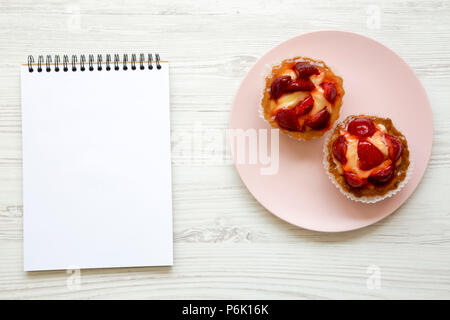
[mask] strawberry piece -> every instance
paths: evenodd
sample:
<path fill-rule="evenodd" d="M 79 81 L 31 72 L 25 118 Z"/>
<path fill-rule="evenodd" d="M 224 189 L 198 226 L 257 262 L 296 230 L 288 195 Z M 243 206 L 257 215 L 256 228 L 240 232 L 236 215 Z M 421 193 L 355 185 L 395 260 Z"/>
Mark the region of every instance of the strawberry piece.
<path fill-rule="evenodd" d="M 311 91 L 315 89 L 315 86 L 310 79 L 307 79 L 299 78 L 295 80 L 292 80 L 287 84 L 286 91 L 292 92 L 297 91 Z"/>
<path fill-rule="evenodd" d="M 306 91 L 311 91 L 315 89 L 314 84 L 308 79 L 298 79 L 294 80 L 289 76 L 281 76 L 274 79 L 271 85 L 271 98 L 275 100 L 282 96 L 285 92 Z"/>
<path fill-rule="evenodd" d="M 368 181 L 373 184 L 376 185 L 383 185 L 387 183 L 393 178 L 394 174 L 394 167 L 391 163 L 390 165 L 377 171 L 369 176 Z"/>
<path fill-rule="evenodd" d="M 320 130 L 326 128 L 328 124 L 331 115 L 325 107 L 320 111 L 305 121 L 305 125 L 311 128 L 316 130 Z"/>
<path fill-rule="evenodd" d="M 354 188 L 360 188 L 367 184 L 367 179 L 361 178 L 357 176 L 358 175 L 352 172 L 346 171 L 344 173 L 345 182 L 346 181 L 348 185 Z"/>
<path fill-rule="evenodd" d="M 316 75 L 320 74 L 319 70 L 313 65 L 308 62 L 299 62 L 295 64 L 294 69 L 296 71 L 299 78 L 307 78 L 312 75 Z"/>
<path fill-rule="evenodd" d="M 308 97 L 299 103 L 296 107 L 297 112 L 297 116 L 300 116 L 308 114 L 312 109 L 314 105 L 314 100 L 312 96 L 310 94 Z"/>
<path fill-rule="evenodd" d="M 280 127 L 287 130 L 294 131 L 300 131 L 300 128 L 295 109 L 286 108 L 278 111 L 275 117 L 275 119 Z"/>
<path fill-rule="evenodd" d="M 271 97 L 276 100 L 285 92 L 288 85 L 292 80 L 290 76 L 281 76 L 274 79 L 271 85 Z"/>
<path fill-rule="evenodd" d="M 332 82 L 325 82 L 321 84 L 321 85 L 324 91 L 324 95 L 327 100 L 333 104 L 337 96 L 337 90 L 334 83 Z"/>
<path fill-rule="evenodd" d="M 376 129 L 374 124 L 370 119 L 364 118 L 356 118 L 351 121 L 348 125 L 348 129 L 347 129 L 350 134 L 360 137 L 369 137 L 373 135 L 376 131 Z"/>
<path fill-rule="evenodd" d="M 357 149 L 359 161 L 359 168 L 363 170 L 369 170 L 381 164 L 384 160 L 384 156 L 378 148 L 368 141 L 359 140 Z"/>
<path fill-rule="evenodd" d="M 344 136 L 341 135 L 334 141 L 332 147 L 332 151 L 334 156 L 340 163 L 345 164 L 347 163 L 347 159 L 346 155 L 347 149 L 347 142 Z"/>
<path fill-rule="evenodd" d="M 395 163 L 400 157 L 402 153 L 402 145 L 398 139 L 390 135 L 386 134 L 385 135 L 385 139 L 387 143 L 389 152 L 389 158 Z"/>

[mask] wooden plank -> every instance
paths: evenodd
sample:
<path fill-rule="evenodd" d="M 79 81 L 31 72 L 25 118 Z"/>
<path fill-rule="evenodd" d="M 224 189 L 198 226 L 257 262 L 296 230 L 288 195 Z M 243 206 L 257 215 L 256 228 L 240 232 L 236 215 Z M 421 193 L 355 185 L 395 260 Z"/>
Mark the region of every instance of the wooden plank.
<path fill-rule="evenodd" d="M 0 298 L 58 298 L 246 298 L 250 299 L 277 298 L 297 299 L 340 298 L 450 298 L 450 206 L 446 198 L 450 185 L 450 89 L 450 1 L 412 1 L 394 0 L 377 5 L 368 0 L 320 1 L 232 1 L 212 2 L 206 0 L 161 2 L 108 0 L 94 1 L 62 1 L 2 0 L 0 6 L 0 150 Z M 173 268 L 135 268 L 82 270 L 79 290 L 70 285 L 71 274 L 56 272 L 23 273 L 22 268 L 22 205 L 20 80 L 19 65 L 25 62 L 28 54 L 50 54 L 160 52 L 162 58 L 171 61 L 171 104 L 172 134 L 192 135 L 197 124 L 206 132 L 222 132 L 228 125 L 230 106 L 241 79 L 257 58 L 275 45 L 298 34 L 321 29 L 350 30 L 377 39 L 395 51 L 409 63 L 423 83 L 432 104 L 435 129 L 431 161 L 423 180 L 411 198 L 394 214 L 373 226 L 352 232 L 325 234 L 299 229 L 278 219 L 262 208 L 248 192 L 230 163 L 212 159 L 210 150 L 179 144 L 174 152 L 173 177 L 175 264 Z M 379 267 L 381 289 L 368 289 L 367 284 L 371 265 Z M 380 12 L 379 28 L 373 28 L 368 21 L 373 10 Z M 224 140 L 211 143 L 218 150 L 224 150 Z"/>

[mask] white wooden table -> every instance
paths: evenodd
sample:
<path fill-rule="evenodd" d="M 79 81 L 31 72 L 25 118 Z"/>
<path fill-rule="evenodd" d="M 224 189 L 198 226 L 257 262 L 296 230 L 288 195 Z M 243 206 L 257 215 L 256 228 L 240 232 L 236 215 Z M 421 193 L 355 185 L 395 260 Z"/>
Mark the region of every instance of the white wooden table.
<path fill-rule="evenodd" d="M 258 1 L 145 1 L 58 1 L 2 0 L 0 7 L 0 298 L 226 298 L 273 299 L 362 298 L 450 298 L 450 200 L 450 1 L 385 1 L 378 5 L 375 1 Z M 20 80 L 19 65 L 25 62 L 28 54 L 121 53 L 160 52 L 162 58 L 171 61 L 171 102 L 172 134 L 193 134 L 197 123 L 205 131 L 227 128 L 231 103 L 242 77 L 258 57 L 277 44 L 296 35 L 320 29 L 334 29 L 358 32 L 380 41 L 399 53 L 413 68 L 425 87 L 432 105 L 435 130 L 432 157 L 422 182 L 408 201 L 394 214 L 375 225 L 353 232 L 326 234 L 303 230 L 283 222 L 262 208 L 246 189 L 231 164 L 208 160 L 208 149 L 190 148 L 188 142 L 177 142 L 173 166 L 174 246 L 175 263 L 173 267 L 82 270 L 80 276 L 60 271 L 28 273 L 22 272 L 22 208 Z"/>

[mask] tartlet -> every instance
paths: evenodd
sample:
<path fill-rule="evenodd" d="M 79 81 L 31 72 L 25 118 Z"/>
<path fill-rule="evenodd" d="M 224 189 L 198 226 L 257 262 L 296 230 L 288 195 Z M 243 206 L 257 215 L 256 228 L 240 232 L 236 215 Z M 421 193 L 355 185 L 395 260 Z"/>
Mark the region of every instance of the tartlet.
<path fill-rule="evenodd" d="M 404 135 L 393 126 L 392 119 L 366 115 L 348 116 L 343 122 L 336 125 L 326 141 L 324 149 L 324 165 L 330 178 L 342 193 L 352 200 L 370 203 L 378 202 L 398 192 L 406 183 L 412 167 L 407 141 Z"/>
<path fill-rule="evenodd" d="M 265 77 L 265 87 L 261 104 L 263 117 L 273 128 L 278 128 L 284 133 L 298 140 L 307 140 L 323 136 L 326 131 L 330 129 L 338 117 L 344 93 L 342 78 L 335 75 L 331 69 L 322 61 L 304 57 L 296 57 L 284 60 L 280 64 L 273 66 L 270 73 Z"/>

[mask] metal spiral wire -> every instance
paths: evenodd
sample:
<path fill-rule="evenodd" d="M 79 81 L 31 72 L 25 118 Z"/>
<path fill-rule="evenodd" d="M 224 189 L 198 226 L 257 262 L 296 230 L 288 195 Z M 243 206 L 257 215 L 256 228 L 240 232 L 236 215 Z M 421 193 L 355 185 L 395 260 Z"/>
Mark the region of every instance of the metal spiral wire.
<path fill-rule="evenodd" d="M 52 59 L 51 55 L 47 55 L 46 58 L 46 72 L 50 72 L 51 71 L 51 67 Z"/>
<path fill-rule="evenodd" d="M 115 70 L 144 70 L 146 69 L 153 70 L 155 65 L 157 70 L 162 69 L 160 55 L 156 52 L 154 61 L 153 56 L 150 52 L 145 60 L 146 55 L 143 53 L 139 53 L 139 59 L 137 54 L 133 53 L 130 60 L 128 54 L 123 54 L 122 57 L 118 54 L 107 54 L 104 56 L 101 54 L 93 55 L 95 54 L 88 54 L 86 59 L 86 54 L 76 55 L 71 55 L 70 62 L 67 54 L 62 55 L 62 68 L 64 72 L 68 72 L 70 63 L 70 71 L 75 72 L 79 71 L 83 72 L 87 70 L 92 71 L 96 70 L 100 71 L 104 70 L 108 71 Z M 47 72 L 60 72 L 61 56 L 59 55 L 54 55 L 54 58 L 50 55 L 46 55 L 44 60 L 44 55 L 39 55 L 36 64 L 33 55 L 28 55 L 27 66 L 30 73 L 36 70 L 40 73 L 44 71 Z M 45 70 L 43 67 L 45 63 Z"/>
<path fill-rule="evenodd" d="M 123 66 L 123 70 L 128 70 L 128 65 L 127 67 L 128 59 L 128 54 L 124 54 L 123 57 L 123 63 L 122 61 Z"/>
<path fill-rule="evenodd" d="M 28 69 L 30 73 L 34 71 L 33 67 L 34 61 L 34 57 L 31 55 L 29 55 L 28 58 Z"/>
<path fill-rule="evenodd" d="M 100 71 L 102 70 L 102 61 L 103 63 L 102 55 L 98 54 L 97 57 L 97 70 Z"/>
<path fill-rule="evenodd" d="M 76 66 L 78 61 L 76 60 L 78 60 L 76 55 L 72 55 L 72 71 L 75 72 L 77 71 L 77 67 Z"/>
<path fill-rule="evenodd" d="M 155 55 L 156 59 L 156 63 L 157 69 L 161 69 L 160 61 L 160 57 L 158 53 L 156 54 Z"/>
<path fill-rule="evenodd" d="M 148 67 L 150 70 L 153 69 L 153 63 L 152 65 L 153 61 L 153 57 L 152 54 L 148 54 Z"/>
<path fill-rule="evenodd" d="M 85 71 L 85 67 L 86 59 L 84 54 L 83 53 L 80 57 L 80 69 L 81 71 Z"/>
<path fill-rule="evenodd" d="M 68 55 L 63 55 L 63 71 L 66 72 L 68 71 L 68 66 L 69 60 Z"/>
<path fill-rule="evenodd" d="M 117 72 L 119 69 L 119 63 L 120 59 L 119 54 L 114 54 L 114 68 Z"/>
<path fill-rule="evenodd" d="M 145 69 L 144 63 L 145 59 L 145 56 L 142 52 L 140 55 L 140 69 L 143 70 Z"/>
<path fill-rule="evenodd" d="M 94 63 L 94 56 L 93 54 L 89 54 L 88 58 L 89 60 L 89 71 L 93 71 L 94 69 L 93 65 Z"/>
<path fill-rule="evenodd" d="M 59 72 L 60 68 L 59 67 L 60 61 L 60 57 L 61 56 L 57 55 L 55 57 L 55 72 Z"/>
<path fill-rule="evenodd" d="M 111 60 L 111 56 L 112 55 L 108 54 L 106 56 L 106 70 L 109 71 L 110 71 L 111 67 L 110 66 Z"/>
<path fill-rule="evenodd" d="M 42 66 L 44 59 L 42 55 L 39 55 L 38 58 L 38 66 L 37 70 L 38 72 L 42 72 Z"/>

